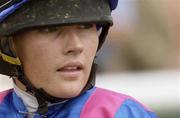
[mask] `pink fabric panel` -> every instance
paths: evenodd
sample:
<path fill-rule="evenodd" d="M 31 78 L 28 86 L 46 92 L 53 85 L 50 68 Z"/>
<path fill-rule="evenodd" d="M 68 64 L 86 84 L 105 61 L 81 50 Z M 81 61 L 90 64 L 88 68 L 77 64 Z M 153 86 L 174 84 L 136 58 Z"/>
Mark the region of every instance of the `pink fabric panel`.
<path fill-rule="evenodd" d="M 106 90 L 105 89 L 97 88 L 93 94 L 89 99 L 85 105 L 81 113 L 80 118 L 113 118 L 116 112 L 120 107 L 121 105 L 128 96 L 121 94 Z"/>
<path fill-rule="evenodd" d="M 4 98 L 8 93 L 12 91 L 12 89 L 11 89 L 4 91 L 0 92 L 0 104 L 1 104 Z"/>

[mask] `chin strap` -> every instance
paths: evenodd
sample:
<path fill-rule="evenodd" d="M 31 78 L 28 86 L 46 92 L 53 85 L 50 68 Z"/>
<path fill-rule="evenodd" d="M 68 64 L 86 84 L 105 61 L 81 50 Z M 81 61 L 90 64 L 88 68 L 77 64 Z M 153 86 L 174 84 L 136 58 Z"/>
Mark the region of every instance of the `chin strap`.
<path fill-rule="evenodd" d="M 39 106 L 37 112 L 38 113 L 41 115 L 45 115 L 47 113 L 48 109 L 48 102 L 53 103 L 63 102 L 73 98 L 60 98 L 54 97 L 50 95 L 42 89 L 43 88 L 38 89 L 32 84 L 24 73 L 23 68 L 24 67 L 20 66 L 18 68 L 17 66 L 18 72 L 18 80 L 22 82 L 26 87 L 26 91 L 31 93 L 34 94 L 37 99 Z M 94 87 L 95 83 L 95 76 L 96 74 L 97 64 L 93 63 L 90 75 L 88 81 L 83 90 L 82 90 L 80 94 L 81 94 L 90 89 Z"/>
<path fill-rule="evenodd" d="M 112 24 L 107 24 L 103 26 L 102 25 L 102 30 L 100 35 L 99 38 L 99 43 L 97 51 L 101 48 L 106 38 L 111 25 Z"/>

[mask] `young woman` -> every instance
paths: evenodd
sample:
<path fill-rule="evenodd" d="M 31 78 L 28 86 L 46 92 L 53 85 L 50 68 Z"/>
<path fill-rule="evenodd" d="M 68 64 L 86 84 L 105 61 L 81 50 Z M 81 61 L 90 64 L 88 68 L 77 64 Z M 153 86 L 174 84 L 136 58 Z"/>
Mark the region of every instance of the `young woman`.
<path fill-rule="evenodd" d="M 0 4 L 0 28 L 1 62 L 1 74 L 10 75 L 14 82 L 14 88 L 10 90 L 5 91 L 0 94 L 0 117 L 5 118 L 22 118 L 26 117 L 39 118 L 43 117 L 54 118 L 156 118 L 156 115 L 151 111 L 129 96 L 99 88 L 94 86 L 96 67 L 96 65 L 94 61 L 96 53 L 100 48 L 104 41 L 109 28 L 112 24 L 111 11 L 115 9 L 117 5 L 117 0 L 37 0 L 6 0 Z M 98 32 L 101 32 L 99 37 Z"/>

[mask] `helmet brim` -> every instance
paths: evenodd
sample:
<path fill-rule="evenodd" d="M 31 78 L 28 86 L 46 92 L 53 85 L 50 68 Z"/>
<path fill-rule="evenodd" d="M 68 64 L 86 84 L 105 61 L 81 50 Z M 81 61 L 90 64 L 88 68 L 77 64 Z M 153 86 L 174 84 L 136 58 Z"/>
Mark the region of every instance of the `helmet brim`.
<path fill-rule="evenodd" d="M 11 15 L 6 18 L 0 25 L 0 34 L 1 36 L 5 36 L 13 34 L 23 29 L 37 27 L 43 26 L 62 25 L 78 24 L 83 23 L 88 23 L 107 24 L 112 24 L 111 10 L 110 9 L 109 5 L 108 0 L 31 0 L 25 4 Z"/>

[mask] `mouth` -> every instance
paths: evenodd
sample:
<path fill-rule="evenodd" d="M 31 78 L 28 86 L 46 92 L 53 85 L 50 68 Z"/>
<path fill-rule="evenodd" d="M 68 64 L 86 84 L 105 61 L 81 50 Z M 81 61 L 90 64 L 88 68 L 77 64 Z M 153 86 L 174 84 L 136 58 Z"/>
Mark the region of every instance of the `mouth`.
<path fill-rule="evenodd" d="M 79 75 L 80 77 L 80 75 L 84 68 L 83 64 L 78 62 L 72 62 L 68 63 L 57 69 L 56 71 L 62 75 L 63 76 L 67 78 L 77 78 Z"/>

